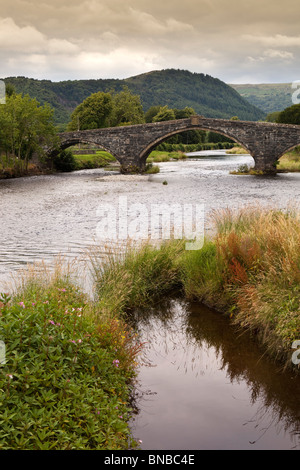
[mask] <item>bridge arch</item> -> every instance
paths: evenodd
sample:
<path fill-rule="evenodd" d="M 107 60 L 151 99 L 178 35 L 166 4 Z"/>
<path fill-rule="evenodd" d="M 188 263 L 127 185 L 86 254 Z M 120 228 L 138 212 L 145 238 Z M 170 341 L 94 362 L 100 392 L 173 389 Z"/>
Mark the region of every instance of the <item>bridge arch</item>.
<path fill-rule="evenodd" d="M 146 159 L 155 148 L 158 145 L 164 142 L 168 138 L 186 131 L 201 130 L 205 131 L 212 132 L 222 135 L 231 139 L 235 142 L 243 147 L 251 156 L 251 151 L 248 147 L 246 143 L 236 137 L 236 136 L 229 132 L 225 132 L 214 128 L 201 126 L 198 127 L 194 126 L 188 126 L 188 127 L 177 130 L 172 131 L 160 136 L 160 137 L 156 138 L 145 147 L 141 153 L 139 157 L 142 162 L 145 163 Z"/>
<path fill-rule="evenodd" d="M 74 137 L 66 140 L 61 140 L 58 147 L 54 149 L 50 150 L 50 153 L 49 151 L 47 156 L 52 157 L 56 155 L 62 151 L 72 146 L 79 144 L 92 144 L 106 151 L 112 155 L 120 162 L 121 162 L 121 160 L 119 156 L 112 150 L 106 146 L 101 143 L 95 141 L 86 137 Z"/>

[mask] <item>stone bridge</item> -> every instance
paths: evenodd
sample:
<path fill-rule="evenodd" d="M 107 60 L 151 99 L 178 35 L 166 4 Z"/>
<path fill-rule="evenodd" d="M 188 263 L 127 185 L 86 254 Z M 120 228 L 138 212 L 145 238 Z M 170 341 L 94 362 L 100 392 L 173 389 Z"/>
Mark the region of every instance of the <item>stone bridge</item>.
<path fill-rule="evenodd" d="M 275 163 L 285 152 L 300 144 L 300 126 L 292 125 L 220 119 L 207 118 L 197 115 L 185 119 L 118 127 L 60 133 L 60 150 L 79 143 L 95 144 L 112 154 L 121 163 L 121 171 L 125 173 L 133 171 L 137 169 L 141 170 L 145 167 L 146 159 L 154 148 L 169 137 L 180 132 L 197 129 L 211 131 L 225 135 L 244 147 L 254 159 L 256 169 L 268 173 L 276 173 Z M 56 152 L 52 150 L 47 153 L 50 155 Z"/>

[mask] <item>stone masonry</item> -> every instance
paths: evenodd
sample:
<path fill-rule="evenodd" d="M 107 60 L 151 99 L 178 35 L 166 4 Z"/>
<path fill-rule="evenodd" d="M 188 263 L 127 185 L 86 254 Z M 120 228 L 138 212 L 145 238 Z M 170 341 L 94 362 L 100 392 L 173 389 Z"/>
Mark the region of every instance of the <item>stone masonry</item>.
<path fill-rule="evenodd" d="M 137 169 L 142 170 L 145 166 L 147 157 L 155 147 L 169 137 L 180 132 L 197 129 L 212 131 L 225 135 L 243 146 L 255 160 L 255 169 L 268 173 L 276 173 L 275 163 L 286 151 L 300 144 L 300 126 L 292 125 L 220 119 L 206 118 L 196 115 L 185 119 L 119 127 L 60 133 L 60 150 L 79 143 L 86 143 L 98 145 L 112 154 L 121 163 L 121 171 L 130 172 Z M 49 156 L 57 151 L 49 150 Z"/>

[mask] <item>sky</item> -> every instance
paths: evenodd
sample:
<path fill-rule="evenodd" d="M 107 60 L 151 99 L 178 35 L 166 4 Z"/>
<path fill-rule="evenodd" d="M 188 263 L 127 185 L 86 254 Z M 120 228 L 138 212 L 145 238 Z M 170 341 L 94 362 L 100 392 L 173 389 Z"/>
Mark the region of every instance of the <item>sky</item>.
<path fill-rule="evenodd" d="M 300 79 L 300 15 L 299 0 L 118 0 L 0 0 L 0 41 L 1 77 L 19 76 L 56 81 L 82 79 L 125 78 L 152 71 L 172 68 L 207 74 L 229 83 L 289 83 Z"/>

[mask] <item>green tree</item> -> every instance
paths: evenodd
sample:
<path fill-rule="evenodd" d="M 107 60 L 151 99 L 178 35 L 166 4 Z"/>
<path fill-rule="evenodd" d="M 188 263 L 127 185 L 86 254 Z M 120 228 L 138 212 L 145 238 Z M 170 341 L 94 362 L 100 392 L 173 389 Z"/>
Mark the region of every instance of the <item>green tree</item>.
<path fill-rule="evenodd" d="M 145 122 L 144 111 L 141 103 L 140 96 L 132 94 L 128 87 L 126 85 L 122 91 L 113 95 L 112 100 L 113 105 L 110 119 L 110 123 L 111 127 L 123 125 L 138 124 Z"/>
<path fill-rule="evenodd" d="M 113 101 L 110 93 L 98 92 L 92 94 L 76 107 L 71 116 L 71 120 L 67 126 L 67 130 L 70 131 L 92 129 L 107 127 L 109 126 L 111 116 L 113 108 Z"/>
<path fill-rule="evenodd" d="M 153 118 L 152 122 L 160 122 L 165 121 L 177 119 L 175 117 L 175 113 L 173 109 L 170 109 L 167 105 L 162 107 L 161 107 L 158 112 Z"/>
<path fill-rule="evenodd" d="M 289 124 L 300 125 L 300 104 L 296 104 L 287 108 L 281 112 L 280 112 L 278 117 L 277 119 L 277 123 L 284 123 Z"/>
<path fill-rule="evenodd" d="M 279 118 L 280 111 L 276 111 L 276 112 L 269 113 L 266 117 L 265 121 L 268 122 L 277 122 L 278 116 Z"/>
<path fill-rule="evenodd" d="M 191 107 L 186 107 L 183 109 L 173 109 L 175 116 L 176 119 L 181 119 L 188 118 L 192 116 L 197 114 L 195 110 Z"/>
<path fill-rule="evenodd" d="M 54 146 L 57 140 L 57 133 L 53 121 L 53 109 L 47 104 L 40 106 L 36 99 L 32 99 L 27 95 L 23 96 L 19 94 L 12 93 L 6 97 L 6 104 L 0 106 L 0 150 L 8 155 L 16 157 L 19 160 L 24 160 L 26 169 L 30 159 L 35 154 L 42 158 L 45 154 L 45 148 L 49 146 Z"/>
<path fill-rule="evenodd" d="M 160 110 L 161 106 L 157 105 L 154 105 L 149 108 L 145 114 L 145 119 L 146 123 L 150 123 L 153 122 L 153 118 L 157 115 Z"/>

